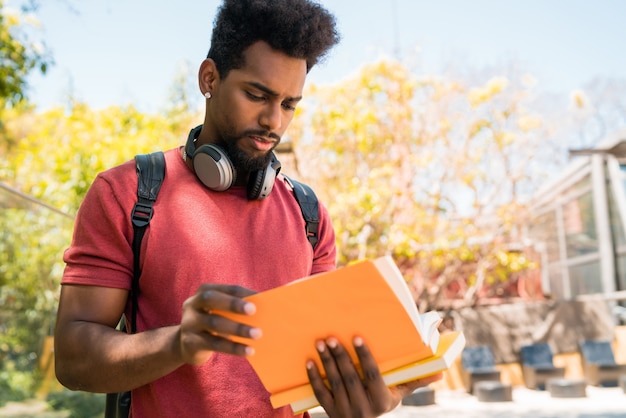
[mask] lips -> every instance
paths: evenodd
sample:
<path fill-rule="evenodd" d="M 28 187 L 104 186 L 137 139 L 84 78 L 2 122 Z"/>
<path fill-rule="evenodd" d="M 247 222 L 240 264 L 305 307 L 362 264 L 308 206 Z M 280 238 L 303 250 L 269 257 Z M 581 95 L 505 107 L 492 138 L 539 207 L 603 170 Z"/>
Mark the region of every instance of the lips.
<path fill-rule="evenodd" d="M 249 136 L 250 142 L 252 143 L 253 147 L 261 151 L 268 151 L 272 149 L 274 147 L 275 141 L 272 140 L 267 138 L 256 136 Z"/>

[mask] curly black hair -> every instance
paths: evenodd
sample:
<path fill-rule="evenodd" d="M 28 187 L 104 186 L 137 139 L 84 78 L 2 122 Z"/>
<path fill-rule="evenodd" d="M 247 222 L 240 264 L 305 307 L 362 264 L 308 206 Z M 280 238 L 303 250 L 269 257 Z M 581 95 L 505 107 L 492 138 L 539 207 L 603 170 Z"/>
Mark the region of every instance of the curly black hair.
<path fill-rule="evenodd" d="M 336 28 L 334 16 L 321 6 L 309 0 L 224 0 L 215 19 L 210 49 L 207 58 L 213 59 L 221 76 L 225 78 L 230 70 L 241 68 L 245 65 L 243 53 L 246 48 L 260 40 L 267 42 L 272 48 L 295 58 L 307 60 L 307 72 L 324 57 L 329 50 L 339 41 L 340 36 Z"/>

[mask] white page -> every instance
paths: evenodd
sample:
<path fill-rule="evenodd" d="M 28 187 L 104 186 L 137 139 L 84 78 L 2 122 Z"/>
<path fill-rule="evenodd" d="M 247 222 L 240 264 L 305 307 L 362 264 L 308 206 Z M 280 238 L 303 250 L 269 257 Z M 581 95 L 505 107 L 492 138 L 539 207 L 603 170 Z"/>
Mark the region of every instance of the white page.
<path fill-rule="evenodd" d="M 412 295 L 409 287 L 391 256 L 385 256 L 374 260 L 373 263 L 386 279 L 389 285 L 403 305 L 420 334 L 426 342 L 426 337 L 423 323 Z"/>

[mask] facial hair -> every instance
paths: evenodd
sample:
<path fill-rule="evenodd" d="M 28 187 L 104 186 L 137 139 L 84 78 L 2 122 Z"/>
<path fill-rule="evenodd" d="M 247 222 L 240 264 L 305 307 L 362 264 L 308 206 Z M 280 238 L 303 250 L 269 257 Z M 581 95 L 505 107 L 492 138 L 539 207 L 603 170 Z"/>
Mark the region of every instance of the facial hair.
<path fill-rule="evenodd" d="M 263 169 L 268 166 L 271 160 L 271 152 L 277 145 L 280 141 L 280 137 L 273 133 L 269 133 L 262 131 L 247 131 L 242 134 L 235 136 L 224 136 L 220 142 L 220 144 L 226 151 L 233 164 L 237 170 L 242 170 L 251 173 L 255 171 Z M 247 153 L 238 146 L 239 141 L 243 138 L 248 136 L 252 136 L 271 137 L 278 140 L 272 149 L 264 154 L 259 156 L 254 156 Z"/>

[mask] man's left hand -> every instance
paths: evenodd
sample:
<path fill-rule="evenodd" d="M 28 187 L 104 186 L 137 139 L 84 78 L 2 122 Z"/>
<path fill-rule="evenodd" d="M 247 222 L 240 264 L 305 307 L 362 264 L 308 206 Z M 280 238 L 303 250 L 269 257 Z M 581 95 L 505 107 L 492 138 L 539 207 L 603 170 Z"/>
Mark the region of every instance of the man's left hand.
<path fill-rule="evenodd" d="M 360 377 L 356 367 L 345 348 L 334 338 L 317 342 L 317 349 L 325 371 L 328 385 L 324 382 L 315 362 L 311 361 L 307 364 L 308 376 L 316 397 L 330 418 L 341 417 L 377 417 L 394 409 L 401 402 L 402 398 L 410 394 L 416 389 L 427 385 L 441 379 L 442 373 L 392 387 L 386 387 L 377 365 L 368 348 L 360 337 L 354 339 L 354 347 L 361 365 L 363 378 Z"/>

